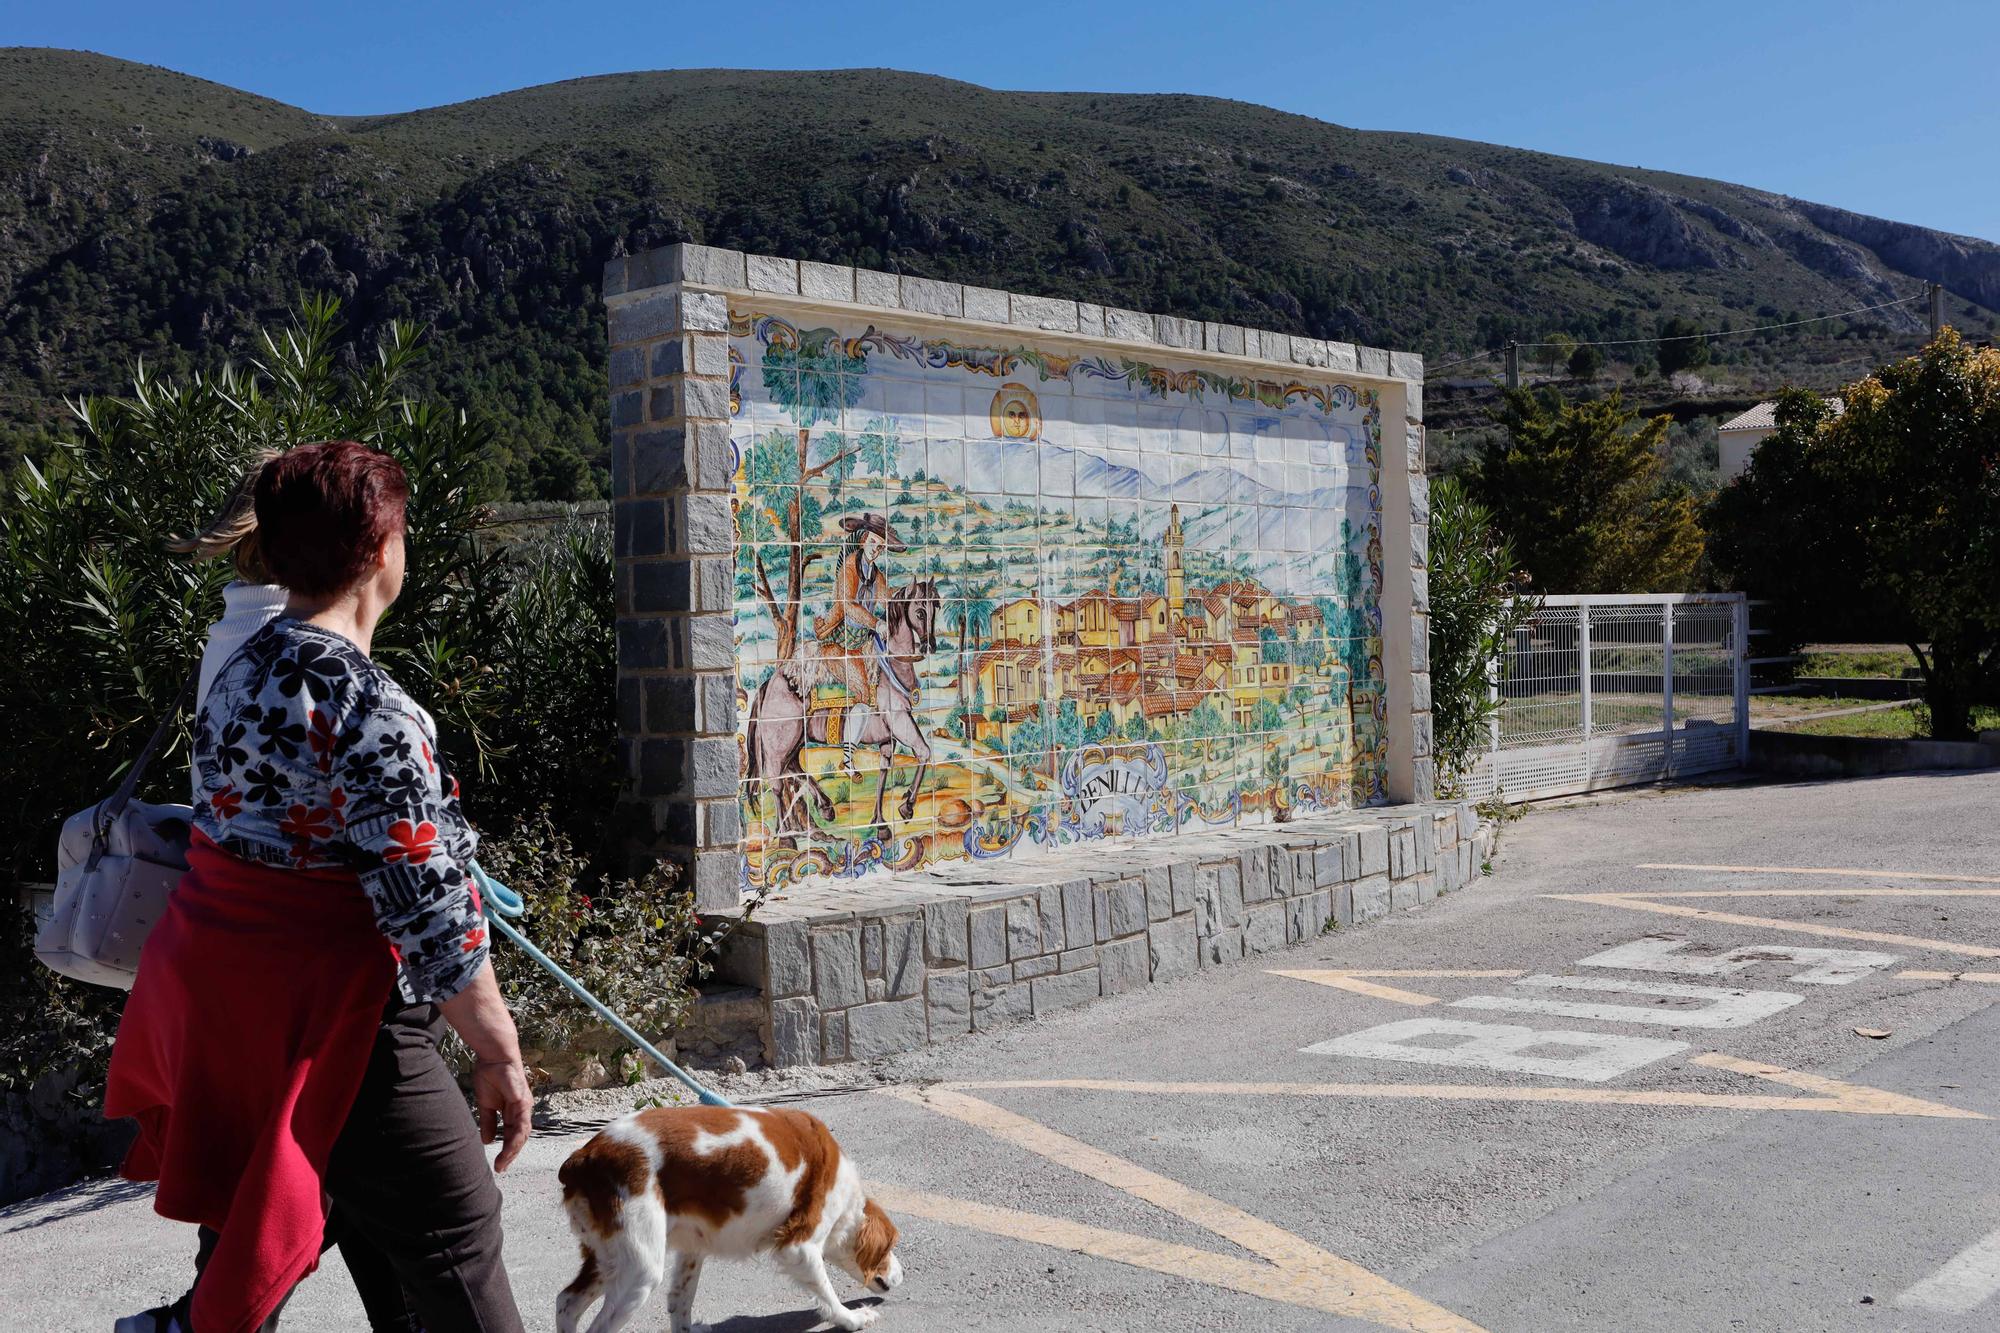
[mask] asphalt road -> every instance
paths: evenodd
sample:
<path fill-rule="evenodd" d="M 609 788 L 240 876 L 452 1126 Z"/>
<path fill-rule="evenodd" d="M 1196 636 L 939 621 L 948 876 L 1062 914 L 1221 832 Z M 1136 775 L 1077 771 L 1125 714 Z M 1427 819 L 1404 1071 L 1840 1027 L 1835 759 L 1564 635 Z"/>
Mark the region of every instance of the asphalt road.
<path fill-rule="evenodd" d="M 1227 1329 L 1752 1330 L 2000 1328 L 2000 1158 L 2000 774 L 1952 774 L 1812 785 L 1741 785 L 1630 795 L 1535 812 L 1506 830 L 1493 877 L 1411 914 L 936 1051 L 841 1071 L 804 1104 L 826 1119 L 903 1223 L 904 1286 L 881 1302 L 885 1330 L 1086 1330 Z M 192 1236 L 150 1214 L 143 1190 L 99 1183 L 0 1211 L 0 1323 L 23 1329 L 92 1329 L 171 1294 L 185 1276 Z M 587 1131 L 574 1123 L 542 1132 L 506 1181 L 509 1262 L 531 1328 L 543 1328 L 576 1262 L 556 1205 L 555 1167 Z M 804 1296 L 766 1268 L 710 1266 L 696 1313 L 723 1333 L 800 1333 L 817 1325 Z M 337 1263 L 307 1281 L 292 1304 L 288 1328 L 357 1328 L 353 1292 Z M 666 1328 L 659 1300 L 634 1327 Z"/>

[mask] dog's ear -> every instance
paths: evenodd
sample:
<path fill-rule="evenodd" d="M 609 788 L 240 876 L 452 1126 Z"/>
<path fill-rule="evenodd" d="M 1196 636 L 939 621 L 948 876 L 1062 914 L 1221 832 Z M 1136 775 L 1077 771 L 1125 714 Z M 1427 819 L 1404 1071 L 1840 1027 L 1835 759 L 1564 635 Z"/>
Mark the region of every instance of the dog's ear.
<path fill-rule="evenodd" d="M 864 1216 L 856 1236 L 854 1251 L 855 1260 L 865 1279 L 876 1278 L 886 1271 L 890 1254 L 899 1237 L 898 1228 L 885 1212 L 871 1198 L 864 1202 Z"/>

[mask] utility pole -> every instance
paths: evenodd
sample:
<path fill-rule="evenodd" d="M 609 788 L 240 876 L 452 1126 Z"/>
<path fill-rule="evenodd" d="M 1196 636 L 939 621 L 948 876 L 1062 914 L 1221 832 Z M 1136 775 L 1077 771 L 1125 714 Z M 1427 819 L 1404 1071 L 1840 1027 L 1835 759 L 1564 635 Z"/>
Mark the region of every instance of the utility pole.
<path fill-rule="evenodd" d="M 1927 284 L 1929 324 L 1930 337 L 1934 341 L 1939 335 L 1942 325 L 1942 305 L 1943 289 L 1941 283 L 1933 281 Z"/>
<path fill-rule="evenodd" d="M 1520 388 L 1518 344 L 1510 339 L 1505 348 L 1505 377 L 1507 389 L 1514 390 Z"/>

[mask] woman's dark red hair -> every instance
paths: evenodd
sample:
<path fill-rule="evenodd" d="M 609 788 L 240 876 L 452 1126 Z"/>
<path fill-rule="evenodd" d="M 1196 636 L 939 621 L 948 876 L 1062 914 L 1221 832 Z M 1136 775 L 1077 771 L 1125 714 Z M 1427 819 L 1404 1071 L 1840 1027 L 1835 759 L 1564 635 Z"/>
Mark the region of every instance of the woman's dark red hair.
<path fill-rule="evenodd" d="M 307 597 L 328 597 L 347 589 L 367 573 L 385 539 L 405 528 L 409 481 L 402 465 L 384 452 L 353 441 L 330 441 L 294 448 L 268 463 L 256 479 L 255 506 L 262 554 L 276 583 Z"/>

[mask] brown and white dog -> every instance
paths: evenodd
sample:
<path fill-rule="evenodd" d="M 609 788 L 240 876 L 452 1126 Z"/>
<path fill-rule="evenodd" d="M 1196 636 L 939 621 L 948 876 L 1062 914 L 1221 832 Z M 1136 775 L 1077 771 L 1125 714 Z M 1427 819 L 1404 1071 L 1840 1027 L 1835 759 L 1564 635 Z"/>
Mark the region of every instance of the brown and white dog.
<path fill-rule="evenodd" d="M 885 1293 L 901 1283 L 894 1222 L 863 1192 L 860 1176 L 820 1119 L 792 1109 L 689 1107 L 650 1109 L 622 1117 L 572 1154 L 559 1171 L 569 1221 L 582 1246 L 582 1270 L 557 1299 L 559 1333 L 576 1333 L 584 1313 L 601 1294 L 604 1302 L 588 1333 L 617 1333 L 669 1277 L 671 1333 L 692 1333 L 692 1303 L 703 1263 L 710 1256 L 748 1260 L 767 1255 L 815 1298 L 820 1316 L 843 1330 L 858 1330 L 877 1322 L 876 1308 L 847 1309 L 831 1284 L 829 1260 L 872 1290 Z"/>

